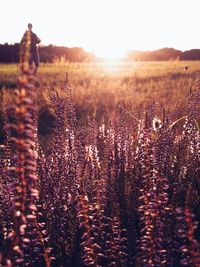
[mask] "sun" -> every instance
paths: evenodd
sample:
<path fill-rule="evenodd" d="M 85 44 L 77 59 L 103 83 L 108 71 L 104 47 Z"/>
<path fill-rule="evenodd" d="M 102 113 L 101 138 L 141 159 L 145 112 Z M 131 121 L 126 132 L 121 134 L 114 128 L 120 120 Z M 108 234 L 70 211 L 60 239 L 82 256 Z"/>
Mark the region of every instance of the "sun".
<path fill-rule="evenodd" d="M 107 44 L 106 46 L 98 45 L 100 46 L 96 45 L 97 46 L 93 49 L 93 53 L 99 58 L 105 61 L 119 61 L 123 59 L 126 55 L 127 51 L 126 51 L 121 47 L 114 45 L 115 44 L 109 45 Z"/>

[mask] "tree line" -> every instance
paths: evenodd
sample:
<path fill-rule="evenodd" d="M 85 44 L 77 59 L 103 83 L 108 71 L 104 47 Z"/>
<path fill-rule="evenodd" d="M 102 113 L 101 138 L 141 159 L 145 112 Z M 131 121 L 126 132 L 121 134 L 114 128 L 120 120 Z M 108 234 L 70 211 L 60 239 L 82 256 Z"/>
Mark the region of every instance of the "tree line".
<path fill-rule="evenodd" d="M 70 48 L 62 46 L 49 45 L 47 46 L 39 46 L 40 61 L 45 63 L 60 62 L 90 62 L 98 60 L 102 59 L 98 58 L 93 54 L 86 51 L 80 47 L 76 47 Z M 200 49 L 194 49 L 183 51 L 177 50 L 173 48 L 162 48 L 162 49 L 151 51 L 130 51 L 124 59 L 128 61 L 158 61 L 179 60 L 200 60 Z M 4 44 L 0 44 L 0 63 L 19 63 L 19 47 L 20 47 L 19 43 L 11 44 L 6 43 Z"/>
<path fill-rule="evenodd" d="M 175 50 L 177 49 L 171 48 L 163 48 L 161 49 L 160 49 L 152 51 L 132 51 L 128 53 L 127 58 L 128 60 L 141 61 L 159 61 L 178 60 L 200 60 L 200 49 L 193 49 L 185 51 Z"/>
<path fill-rule="evenodd" d="M 45 63 L 49 63 L 61 61 L 76 62 L 81 62 L 94 61 L 95 58 L 93 54 L 86 52 L 83 48 L 79 47 L 67 48 L 69 47 L 59 46 L 50 45 L 46 46 L 40 46 L 39 49 L 40 61 Z M 20 45 L 19 43 L 11 44 L 6 43 L 4 44 L 0 44 L 0 63 L 18 63 L 19 61 L 19 55 Z"/>

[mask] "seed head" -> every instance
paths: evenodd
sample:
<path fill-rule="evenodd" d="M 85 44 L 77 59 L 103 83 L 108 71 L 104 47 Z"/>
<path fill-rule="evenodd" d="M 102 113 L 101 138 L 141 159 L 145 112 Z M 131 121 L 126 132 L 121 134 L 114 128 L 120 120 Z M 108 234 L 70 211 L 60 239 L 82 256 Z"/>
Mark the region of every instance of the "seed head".
<path fill-rule="evenodd" d="M 152 125 L 153 123 L 152 127 L 153 125 L 153 130 L 155 131 L 159 130 L 162 126 L 162 121 L 156 117 L 153 119 Z"/>

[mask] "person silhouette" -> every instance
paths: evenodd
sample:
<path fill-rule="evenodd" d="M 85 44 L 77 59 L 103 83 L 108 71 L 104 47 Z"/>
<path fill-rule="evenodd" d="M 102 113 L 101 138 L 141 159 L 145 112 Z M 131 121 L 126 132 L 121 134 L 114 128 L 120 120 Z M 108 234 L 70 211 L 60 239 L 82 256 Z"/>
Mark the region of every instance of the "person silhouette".
<path fill-rule="evenodd" d="M 38 46 L 37 46 L 41 41 L 37 36 L 36 34 L 32 32 L 32 27 L 34 26 L 30 23 L 28 23 L 28 29 L 24 34 L 21 40 L 20 45 L 20 59 L 23 60 L 23 55 L 25 55 L 25 48 L 27 44 L 28 38 L 30 38 L 30 47 L 29 52 L 30 50 L 29 59 L 29 64 L 35 75 L 39 66 L 39 59 Z M 33 64 L 34 62 L 34 66 Z M 29 36 L 31 37 L 28 37 Z"/>

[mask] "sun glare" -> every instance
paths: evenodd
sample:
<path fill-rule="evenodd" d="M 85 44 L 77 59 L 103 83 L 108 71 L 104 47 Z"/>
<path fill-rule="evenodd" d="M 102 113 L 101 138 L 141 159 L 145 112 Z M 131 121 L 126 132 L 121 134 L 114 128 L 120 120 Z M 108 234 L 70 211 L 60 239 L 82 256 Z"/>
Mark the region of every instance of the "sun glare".
<path fill-rule="evenodd" d="M 120 72 L 120 67 L 123 62 L 124 57 L 125 59 L 126 51 L 122 51 L 122 49 L 117 49 L 117 47 L 109 47 L 109 46 L 104 49 L 101 48 L 103 47 L 99 47 L 93 51 L 93 52 L 102 63 L 102 68 L 103 66 L 104 71 L 110 73 L 115 74 L 119 72 Z"/>
<path fill-rule="evenodd" d="M 128 51 L 125 51 L 119 47 L 117 47 L 114 45 L 109 46 L 109 45 L 105 47 L 98 46 L 93 51 L 96 56 L 104 61 L 113 62 L 114 60 L 114 62 L 122 60 L 125 56 L 127 52 Z"/>
<path fill-rule="evenodd" d="M 199 36 L 195 32 L 191 30 L 193 26 L 199 24 L 199 0 L 191 0 L 189 5 L 187 0 L 170 0 L 166 1 L 154 0 L 151 1 L 147 0 L 84 0 L 58 0 L 60 1 L 35 0 L 34 4 L 30 9 L 25 0 L 15 1 L 12 0 L 2 1 L 4 10 L 8 12 L 2 12 L 0 19 L 0 25 L 4 25 L 7 20 L 7 15 L 9 12 L 9 22 L 5 27 L 1 27 L 0 43 L 15 43 L 20 41 L 29 21 L 33 24 L 33 30 L 41 40 L 43 45 L 54 45 L 70 47 L 81 47 L 85 50 L 94 54 L 103 60 L 108 61 L 115 61 L 123 59 L 127 52 L 134 50 L 138 50 L 142 51 L 159 49 L 165 47 L 171 47 L 182 50 L 186 50 L 199 47 Z M 18 17 L 17 9 L 23 9 L 23 16 Z M 45 14 L 44 20 L 44 10 L 49 9 Z M 18 26 L 13 28 L 13 24 Z M 181 3 L 181 13 L 180 10 L 180 1 Z M 66 15 L 66 10 L 69 11 Z M 188 17 L 191 13 L 193 15 Z"/>

